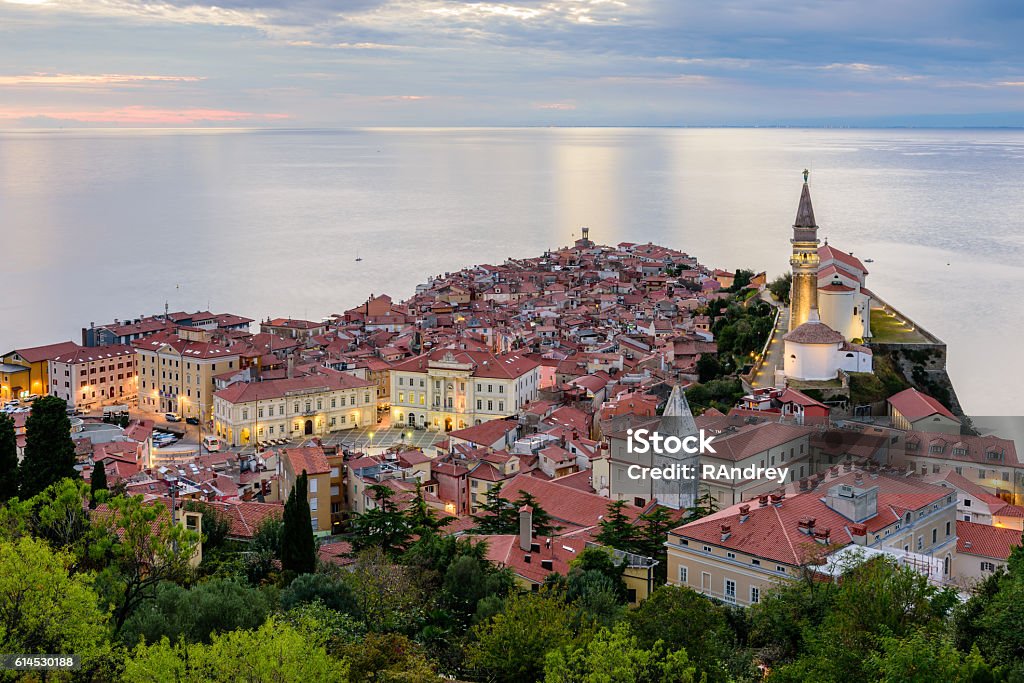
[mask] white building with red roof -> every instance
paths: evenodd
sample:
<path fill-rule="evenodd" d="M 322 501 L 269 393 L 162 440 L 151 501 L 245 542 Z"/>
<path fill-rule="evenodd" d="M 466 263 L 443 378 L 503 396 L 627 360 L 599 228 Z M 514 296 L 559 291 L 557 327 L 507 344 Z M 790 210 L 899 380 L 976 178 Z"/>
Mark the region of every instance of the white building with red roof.
<path fill-rule="evenodd" d="M 137 399 L 138 385 L 135 350 L 129 346 L 112 345 L 101 347 L 79 347 L 53 357 L 49 363 L 49 393 L 65 400 L 69 408 L 91 410 L 102 405 L 117 403 L 135 403 Z"/>
<path fill-rule="evenodd" d="M 959 434 L 961 429 L 961 421 L 953 413 L 934 398 L 912 387 L 891 396 L 887 401 L 888 411 L 893 427 L 907 431 L 911 430 Z"/>
<path fill-rule="evenodd" d="M 964 585 L 970 585 L 985 578 L 1001 567 L 1005 567 L 1010 554 L 1014 548 L 1022 545 L 1022 533 L 1019 529 L 1001 528 L 968 521 L 958 520 L 956 524 L 957 536 L 957 554 L 955 566 L 957 578 Z"/>

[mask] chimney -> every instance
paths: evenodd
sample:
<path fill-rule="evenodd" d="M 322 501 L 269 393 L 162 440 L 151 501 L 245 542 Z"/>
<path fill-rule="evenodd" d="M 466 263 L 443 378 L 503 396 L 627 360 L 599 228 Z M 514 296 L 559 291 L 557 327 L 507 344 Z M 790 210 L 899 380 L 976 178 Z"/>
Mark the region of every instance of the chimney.
<path fill-rule="evenodd" d="M 809 482 L 807 478 L 801 478 L 799 481 L 799 487 L 800 491 L 807 491 L 809 487 Z"/>
<path fill-rule="evenodd" d="M 526 552 L 530 552 L 532 548 L 532 507 L 525 505 L 520 508 L 519 512 L 520 526 L 519 525 L 520 548 Z"/>
<path fill-rule="evenodd" d="M 785 497 L 784 491 L 783 493 L 773 494 L 770 495 L 771 504 L 776 507 L 781 507 Z"/>
<path fill-rule="evenodd" d="M 830 528 L 824 528 L 826 529 L 816 530 L 813 532 L 814 540 L 821 544 L 826 545 L 830 543 Z"/>
<path fill-rule="evenodd" d="M 850 460 L 846 460 L 843 464 L 843 471 L 846 472 L 850 472 L 852 469 L 852 463 Z"/>
<path fill-rule="evenodd" d="M 851 525 L 851 533 L 854 543 L 858 545 L 866 545 L 867 535 L 866 526 L 862 524 Z"/>
<path fill-rule="evenodd" d="M 807 535 L 813 534 L 816 521 L 814 517 L 803 516 L 798 522 L 798 527 L 801 532 Z"/>
<path fill-rule="evenodd" d="M 294 355 L 289 355 L 286 362 L 287 374 L 287 378 L 291 379 L 294 375 Z"/>
<path fill-rule="evenodd" d="M 758 499 L 759 503 L 759 507 L 767 507 L 768 503 L 769 496 L 767 495 L 761 495 Z"/>
<path fill-rule="evenodd" d="M 834 466 L 830 468 L 830 476 L 834 478 L 838 476 L 839 474 L 839 466 Z"/>
<path fill-rule="evenodd" d="M 739 521 L 741 523 L 745 522 L 749 518 L 749 514 L 750 508 L 749 504 L 744 504 L 739 507 L 739 514 L 740 512 Z"/>
<path fill-rule="evenodd" d="M 731 536 L 731 524 L 721 524 L 721 541 L 724 542 Z"/>
<path fill-rule="evenodd" d="M 863 479 L 863 475 L 860 471 L 855 474 L 855 486 L 859 487 L 863 486 L 864 481 Z"/>

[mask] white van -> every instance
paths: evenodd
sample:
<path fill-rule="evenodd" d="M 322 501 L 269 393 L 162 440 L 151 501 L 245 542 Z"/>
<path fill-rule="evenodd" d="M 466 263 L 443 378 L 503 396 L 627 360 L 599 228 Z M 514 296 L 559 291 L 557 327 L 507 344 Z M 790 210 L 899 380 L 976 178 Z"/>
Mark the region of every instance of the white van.
<path fill-rule="evenodd" d="M 221 450 L 221 442 L 217 436 L 204 436 L 202 443 L 203 448 L 208 452 L 217 452 Z"/>

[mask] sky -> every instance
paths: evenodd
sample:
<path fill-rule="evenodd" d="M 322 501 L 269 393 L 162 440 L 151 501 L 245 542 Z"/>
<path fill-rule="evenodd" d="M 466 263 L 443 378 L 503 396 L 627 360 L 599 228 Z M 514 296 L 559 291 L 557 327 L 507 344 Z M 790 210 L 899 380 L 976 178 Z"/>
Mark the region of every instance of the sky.
<path fill-rule="evenodd" d="M 451 0 L 224 0 L 215 5 L 178 0 L 0 0 L 0 128 L 96 126 L 182 127 L 531 126 L 1024 126 L 1024 4 L 1016 0 L 560 0 L 514 0 L 490 2 Z"/>

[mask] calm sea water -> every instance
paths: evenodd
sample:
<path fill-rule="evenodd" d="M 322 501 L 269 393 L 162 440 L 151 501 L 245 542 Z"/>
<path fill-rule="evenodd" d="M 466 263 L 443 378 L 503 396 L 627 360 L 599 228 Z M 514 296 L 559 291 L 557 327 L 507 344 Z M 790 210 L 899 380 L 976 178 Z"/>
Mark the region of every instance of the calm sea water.
<path fill-rule="evenodd" d="M 863 258 L 873 258 L 868 286 L 949 344 L 950 372 L 966 410 L 978 414 L 1020 414 L 1013 396 L 1024 378 L 1019 361 L 1024 314 L 1024 131 L 988 131 L 647 129 L 382 129 L 345 131 L 33 131 L 0 133 L 0 268 L 0 348 L 78 338 L 82 325 L 162 311 L 165 301 L 173 309 L 229 311 L 257 318 L 268 315 L 316 318 L 354 306 L 372 292 L 403 298 L 430 275 L 474 264 L 527 256 L 570 242 L 585 224 L 598 242 L 652 241 L 687 250 L 712 267 L 766 269 L 772 276 L 787 269 L 788 243 L 804 167 L 810 168 L 813 200 L 822 236 Z"/>

